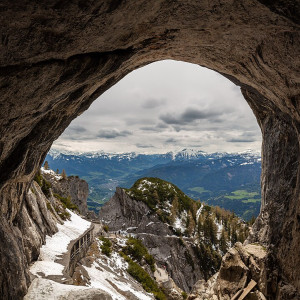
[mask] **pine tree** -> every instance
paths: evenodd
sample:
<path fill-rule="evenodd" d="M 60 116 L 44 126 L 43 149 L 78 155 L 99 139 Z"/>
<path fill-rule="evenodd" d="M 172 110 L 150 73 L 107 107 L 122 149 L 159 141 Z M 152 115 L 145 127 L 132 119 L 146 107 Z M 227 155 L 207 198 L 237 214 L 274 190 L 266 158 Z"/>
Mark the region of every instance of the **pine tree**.
<path fill-rule="evenodd" d="M 48 161 L 45 161 L 44 165 L 44 169 L 47 170 L 49 170 L 49 166 Z"/>
<path fill-rule="evenodd" d="M 56 174 L 59 174 L 59 169 L 57 169 L 56 172 Z"/>
<path fill-rule="evenodd" d="M 216 244 L 217 242 L 217 227 L 216 225 L 210 216 L 207 216 L 205 220 L 204 221 L 203 225 L 203 229 L 204 237 L 208 240 L 206 241 L 211 241 L 212 244 Z"/>
<path fill-rule="evenodd" d="M 155 204 L 159 204 L 160 202 L 160 200 L 157 190 L 154 190 L 153 193 L 153 198 L 155 202 Z"/>
<path fill-rule="evenodd" d="M 196 202 L 192 202 L 191 207 L 191 212 L 194 219 L 196 220 L 196 214 L 198 209 L 197 204 Z"/>
<path fill-rule="evenodd" d="M 192 214 L 191 211 L 189 211 L 188 216 L 187 232 L 190 236 L 192 234 L 195 228 L 195 222 Z"/>
<path fill-rule="evenodd" d="M 209 217 L 208 217 L 204 219 L 203 226 L 203 234 L 205 239 L 209 239 L 209 231 L 210 233 L 209 225 L 210 227 L 209 222 Z"/>
<path fill-rule="evenodd" d="M 215 223 L 211 217 L 210 219 L 210 237 L 212 244 L 216 244 L 217 242 L 217 227 Z"/>
<path fill-rule="evenodd" d="M 179 204 L 177 195 L 176 194 L 172 202 L 171 213 L 171 221 L 174 222 L 176 218 L 179 208 Z"/>
<path fill-rule="evenodd" d="M 224 229 L 222 229 L 222 232 L 220 237 L 219 244 L 220 249 L 224 255 L 226 253 L 228 248 L 227 246 L 227 242 L 226 233 Z"/>
<path fill-rule="evenodd" d="M 231 242 L 233 246 L 238 240 L 236 229 L 236 228 L 235 224 L 234 224 L 231 229 Z"/>
<path fill-rule="evenodd" d="M 65 170 L 63 169 L 61 174 L 62 178 L 66 180 L 67 178 L 67 176 Z"/>

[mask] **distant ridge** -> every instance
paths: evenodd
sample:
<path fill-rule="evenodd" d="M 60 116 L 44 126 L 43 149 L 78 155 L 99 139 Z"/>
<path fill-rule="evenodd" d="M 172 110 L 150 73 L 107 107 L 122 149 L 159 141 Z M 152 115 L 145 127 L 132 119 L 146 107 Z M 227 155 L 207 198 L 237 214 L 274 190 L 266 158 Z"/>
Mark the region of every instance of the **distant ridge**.
<path fill-rule="evenodd" d="M 169 152 L 161 154 L 149 154 L 132 152 L 124 153 L 107 153 L 103 151 L 87 152 L 74 152 L 51 149 L 46 158 L 51 168 L 60 170 L 64 169 L 68 175 L 78 175 L 89 183 L 90 188 L 88 202 L 89 208 L 97 212 L 104 203 L 109 200 L 117 186 L 129 187 L 140 177 L 157 177 L 174 183 L 190 197 L 195 200 L 199 199 L 211 205 L 218 205 L 228 210 L 232 210 L 238 215 L 246 220 L 258 215 L 260 207 L 260 189 L 261 157 L 259 152 L 249 150 L 236 153 L 207 153 L 201 150 L 188 148 L 175 152 Z"/>
<path fill-rule="evenodd" d="M 201 150 L 190 149 L 186 148 L 178 151 L 171 151 L 164 153 L 148 153 L 126 152 L 122 153 L 112 152 L 106 152 L 102 150 L 95 151 L 81 152 L 76 151 L 60 150 L 53 148 L 51 148 L 48 154 L 54 158 L 56 158 L 61 155 L 84 156 L 90 158 L 97 158 L 101 157 L 110 158 L 117 157 L 121 158 L 128 159 L 134 158 L 138 156 L 147 156 L 151 155 L 160 156 L 170 156 L 173 160 L 180 159 L 196 159 L 200 157 L 222 157 L 230 155 L 237 155 L 237 154 L 251 157 L 255 157 L 260 158 L 261 156 L 260 152 L 252 150 L 247 150 L 239 152 L 213 152 L 209 153 Z"/>

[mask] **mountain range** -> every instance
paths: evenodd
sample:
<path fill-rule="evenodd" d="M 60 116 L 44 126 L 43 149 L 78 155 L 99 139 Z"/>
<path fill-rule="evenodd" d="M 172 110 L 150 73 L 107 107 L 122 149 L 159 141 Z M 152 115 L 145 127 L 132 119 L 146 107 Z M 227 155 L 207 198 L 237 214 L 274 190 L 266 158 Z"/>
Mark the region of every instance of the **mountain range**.
<path fill-rule="evenodd" d="M 46 158 L 51 168 L 60 172 L 64 169 L 68 175 L 77 175 L 86 180 L 89 185 L 88 207 L 97 212 L 103 204 L 109 200 L 118 185 L 128 189 L 140 177 L 157 177 L 174 183 L 190 197 L 196 200 L 200 200 L 208 204 L 222 207 L 233 211 L 245 220 L 258 215 L 260 206 L 260 185 L 261 163 L 260 154 L 250 151 L 238 153 L 206 153 L 202 151 L 184 149 L 181 151 L 162 154 L 146 154 L 128 153 L 114 154 L 102 152 L 75 153 L 71 152 L 62 152 L 51 149 Z"/>

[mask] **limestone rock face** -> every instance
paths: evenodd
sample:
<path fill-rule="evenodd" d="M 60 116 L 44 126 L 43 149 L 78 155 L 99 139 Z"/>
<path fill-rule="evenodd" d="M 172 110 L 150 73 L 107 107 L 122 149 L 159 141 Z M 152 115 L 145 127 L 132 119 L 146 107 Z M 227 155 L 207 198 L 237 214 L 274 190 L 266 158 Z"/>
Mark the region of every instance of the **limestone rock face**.
<path fill-rule="evenodd" d="M 74 176 L 70 176 L 65 179 L 58 180 L 53 176 L 51 174 L 47 174 L 43 173 L 43 175 L 51 184 L 53 192 L 58 194 L 64 197 L 70 197 L 72 202 L 77 205 L 79 209 L 81 214 L 85 216 L 88 214 L 87 200 L 89 191 L 88 184 L 85 180 L 83 180 L 78 177 Z"/>
<path fill-rule="evenodd" d="M 26 195 L 20 211 L 15 219 L 14 227 L 9 227 L 9 225 L 0 228 L 2 245 L 1 243 L 1 265 L 2 272 L 5 272 L 5 266 L 11 270 L 8 274 L 7 282 L 18 282 L 19 286 L 3 286 L 1 295 L 2 299 L 14 299 L 10 297 L 11 293 L 15 293 L 21 300 L 22 296 L 22 293 L 26 292 L 27 286 L 30 281 L 29 274 L 25 271 L 28 267 L 29 263 L 37 259 L 39 255 L 41 246 L 45 243 L 46 235 L 53 235 L 57 230 L 56 222 L 61 221 L 54 216 L 48 208 L 50 204 L 37 183 L 33 181 Z M 21 269 L 19 264 L 23 264 Z M 5 257 L 9 260 L 4 260 Z"/>
<path fill-rule="evenodd" d="M 263 134 L 262 171 L 262 217 L 265 222 L 257 222 L 251 241 L 258 241 L 262 237 L 264 243 L 269 246 L 268 273 L 268 296 L 273 299 L 285 293 L 287 283 L 294 286 L 296 291 L 300 292 L 299 219 L 299 173 L 299 136 L 300 124 L 299 72 L 300 58 L 299 35 L 300 5 L 298 0 L 248 0 L 176 1 L 170 0 L 142 1 L 44 1 L 30 0 L 14 1 L 2 0 L 0 6 L 1 37 L 0 60 L 0 169 L 0 235 L 1 239 L 0 272 L 0 293 L 5 298 L 20 299 L 25 292 L 28 285 L 23 238 L 19 225 L 26 194 L 33 176 L 38 170 L 53 141 L 60 135 L 73 119 L 87 109 L 96 98 L 127 74 L 137 68 L 157 60 L 174 59 L 198 64 L 217 71 L 241 86 L 244 95 L 256 116 Z M 259 230 L 264 235 L 257 235 L 255 230 Z M 269 230 L 262 230 L 267 225 Z"/>
<path fill-rule="evenodd" d="M 188 300 L 197 300 L 208 299 L 219 300 L 214 289 L 218 275 L 218 272 L 211 277 L 208 281 L 202 280 L 197 281 L 193 287 L 188 297 Z"/>
<path fill-rule="evenodd" d="M 265 280 L 265 265 L 267 252 L 262 246 L 251 244 L 244 246 L 240 243 L 236 243 L 234 247 L 229 250 L 223 258 L 216 283 L 217 295 L 223 299 L 230 299 L 239 291 L 245 288 L 252 278 L 256 282 L 260 292 L 266 293 Z"/>
<path fill-rule="evenodd" d="M 57 225 L 56 227 L 57 220 L 56 218 L 47 207 L 47 203 L 48 201 L 38 185 L 34 180 L 26 196 L 26 205 L 23 206 L 22 211 L 22 218 L 20 218 L 20 229 L 23 235 L 25 254 L 28 262 L 34 261 L 38 258 L 40 246 L 45 243 L 45 239 L 46 235 L 51 235 L 57 231 Z"/>
<path fill-rule="evenodd" d="M 143 243 L 147 248 L 150 254 L 154 256 L 156 262 L 162 269 L 166 270 L 169 275 L 178 287 L 187 292 L 189 292 L 196 281 L 203 278 L 204 276 L 193 246 L 194 242 L 192 238 L 186 238 L 182 239 L 176 236 L 166 223 L 164 223 L 159 219 L 158 215 L 151 212 L 149 208 L 145 203 L 131 199 L 121 188 L 117 188 L 114 195 L 101 209 L 99 213 L 99 217 L 101 221 L 108 225 L 110 231 L 125 231 L 129 234 L 134 234 L 137 238 L 141 239 Z M 168 284 L 173 284 L 168 279 Z"/>

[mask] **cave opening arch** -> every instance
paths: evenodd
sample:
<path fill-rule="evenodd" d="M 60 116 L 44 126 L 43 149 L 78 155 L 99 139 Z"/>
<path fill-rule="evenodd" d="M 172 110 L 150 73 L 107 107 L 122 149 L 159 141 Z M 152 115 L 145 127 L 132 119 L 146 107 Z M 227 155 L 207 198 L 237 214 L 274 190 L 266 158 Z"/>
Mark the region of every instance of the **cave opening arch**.
<path fill-rule="evenodd" d="M 55 159 L 60 148 L 64 154 L 93 152 L 101 157 L 101 151 L 114 157 L 119 152 L 123 158 L 124 153 L 149 154 L 166 154 L 172 151 L 174 154 L 186 148 L 196 152 L 200 150 L 210 153 L 221 152 L 236 153 L 252 149 L 252 154 L 260 152 L 261 146 L 261 133 L 256 120 L 250 108 L 244 99 L 238 87 L 224 77 L 213 71 L 196 65 L 175 61 L 168 60 L 153 63 L 130 73 L 96 100 L 87 111 L 73 121 L 59 139 L 54 142 L 51 153 L 46 159 L 54 170 L 62 168 Z M 129 188 L 135 181 L 125 181 L 113 173 L 111 178 L 119 182 L 111 185 L 112 191 L 105 186 L 107 175 L 99 174 L 102 188 L 90 179 L 89 184 L 97 195 L 97 190 L 108 201 L 117 186 Z M 228 200 L 224 207 L 229 210 L 233 210 L 247 221 L 253 216 L 258 216 L 260 203 L 258 198 L 250 203 L 240 203 L 240 207 L 233 204 L 234 200 Z M 245 181 L 254 179 L 255 191 L 260 196 L 258 189 L 260 172 L 255 166 L 253 170 L 249 164 L 240 168 L 249 168 L 249 172 L 243 172 Z M 208 200 L 208 194 L 192 192 L 185 187 L 184 191 L 194 199 Z M 66 164 L 64 168 L 69 175 L 79 175 L 73 170 L 77 168 L 82 176 L 88 176 L 75 162 L 70 173 Z M 235 191 L 244 187 L 238 184 L 244 180 L 234 175 L 229 181 L 236 186 Z M 162 179 L 172 182 L 182 189 L 182 183 L 178 179 L 174 181 L 165 175 Z M 223 206 L 220 201 L 213 204 Z M 119 171 L 123 174 L 122 164 Z M 230 175 L 224 175 L 223 181 Z M 242 214 L 242 205 L 246 213 Z M 90 201 L 96 197 L 91 195 Z M 211 186 L 204 189 L 211 190 Z M 90 167 L 85 171 L 89 173 Z M 131 176 L 136 177 L 132 172 Z"/>
<path fill-rule="evenodd" d="M 109 1 L 105 3 L 77 2 L 43 4 L 36 1 L 17 3 L 4 2 L 1 20 L 3 32 L 0 65 L 1 94 L 0 153 L 1 172 L 0 177 L 2 250 L 0 259 L 1 265 L 6 266 L 10 260 L 10 266 L 1 270 L 1 291 L 4 297 L 22 298 L 30 280 L 25 266 L 29 263 L 24 254 L 24 248 L 20 226 L 22 218 L 21 208 L 24 204 L 24 196 L 34 175 L 41 164 L 52 143 L 77 115 L 81 114 L 102 93 L 131 71 L 150 62 L 166 59 L 181 60 L 201 65 L 217 71 L 241 86 L 243 95 L 254 112 L 262 131 L 263 138 L 262 157 L 262 189 L 263 211 L 256 225 L 254 239 L 270 246 L 269 267 L 267 271 L 269 298 L 281 297 L 283 292 L 282 282 L 288 282 L 299 291 L 300 274 L 296 266 L 300 266 L 299 247 L 300 236 L 299 231 L 299 124 L 300 120 L 299 93 L 299 7 L 292 0 L 282 4 L 279 0 L 272 3 L 260 0 L 234 1 L 189 1 L 182 3 L 175 1 L 160 0 L 154 2 L 142 1 L 137 5 L 135 1 Z"/>

